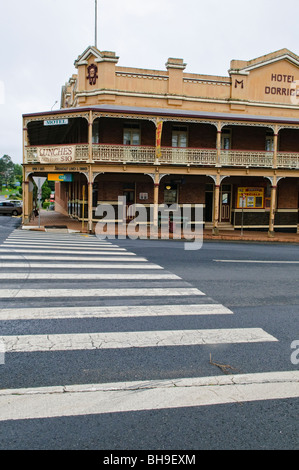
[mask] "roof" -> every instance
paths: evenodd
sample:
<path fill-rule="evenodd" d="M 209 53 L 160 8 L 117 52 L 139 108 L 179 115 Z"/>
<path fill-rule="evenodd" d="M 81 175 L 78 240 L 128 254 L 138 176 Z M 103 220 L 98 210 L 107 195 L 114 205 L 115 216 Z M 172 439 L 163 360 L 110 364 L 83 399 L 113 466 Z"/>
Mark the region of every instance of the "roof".
<path fill-rule="evenodd" d="M 150 115 L 159 117 L 192 118 L 196 119 L 219 120 L 254 122 L 281 123 L 288 124 L 299 124 L 299 118 L 273 116 L 227 113 L 183 110 L 163 108 L 135 107 L 130 106 L 104 105 L 96 105 L 87 107 L 65 108 L 59 110 L 25 114 L 23 114 L 23 118 L 43 116 L 45 115 L 53 117 L 62 114 L 68 114 L 91 111 L 107 113 L 126 113 L 136 115 Z"/>

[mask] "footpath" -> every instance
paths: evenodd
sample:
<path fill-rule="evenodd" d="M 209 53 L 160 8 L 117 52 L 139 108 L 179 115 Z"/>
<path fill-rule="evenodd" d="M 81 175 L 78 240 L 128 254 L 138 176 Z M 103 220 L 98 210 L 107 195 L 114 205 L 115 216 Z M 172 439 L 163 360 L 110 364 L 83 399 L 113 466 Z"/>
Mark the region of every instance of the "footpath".
<path fill-rule="evenodd" d="M 233 241 L 277 243 L 299 243 L 299 233 L 295 233 L 275 232 L 273 237 L 269 237 L 267 231 L 252 231 L 244 230 L 242 235 L 240 230 L 220 230 L 218 235 L 213 235 L 211 229 L 203 229 L 203 240 L 220 240 Z M 49 232 L 53 231 L 66 232 L 73 232 L 88 233 L 87 224 L 86 220 L 82 225 L 82 222 L 68 217 L 54 211 L 42 210 L 40 216 L 33 217 L 28 224 L 22 226 L 22 229 L 26 230 L 45 231 Z M 160 232 L 159 234 L 159 238 L 163 238 Z M 172 233 L 168 238 L 172 239 Z"/>

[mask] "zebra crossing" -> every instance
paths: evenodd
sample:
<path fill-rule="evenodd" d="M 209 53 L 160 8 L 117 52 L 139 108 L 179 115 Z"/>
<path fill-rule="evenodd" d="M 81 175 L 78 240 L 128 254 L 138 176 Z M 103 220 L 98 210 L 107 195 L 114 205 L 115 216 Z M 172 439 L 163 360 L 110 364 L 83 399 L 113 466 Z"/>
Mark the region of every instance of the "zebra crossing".
<path fill-rule="evenodd" d="M 201 319 L 232 316 L 233 312 L 184 281 L 180 277 L 149 261 L 109 241 L 100 241 L 95 237 L 76 234 L 55 234 L 15 230 L 0 247 L 0 327 L 2 332 L 5 325 L 5 334 L 0 333 L 0 342 L 4 347 L 6 361 L 0 368 L 1 377 L 5 374 L 5 366 L 12 355 L 47 353 L 64 352 L 79 352 L 129 351 L 136 350 L 145 355 L 151 350 L 163 352 L 166 348 L 170 348 L 261 343 L 277 343 L 278 339 L 260 328 L 211 328 L 201 327 Z M 146 380 L 121 380 L 107 383 L 104 378 L 98 383 L 82 383 L 82 376 L 77 383 L 55 383 L 55 376 L 50 385 L 35 386 L 28 377 L 26 388 L 21 380 L 18 386 L 7 387 L 0 390 L 0 421 L 46 418 L 144 410 L 154 410 L 268 399 L 298 397 L 298 372 L 279 372 L 260 374 L 234 374 L 230 376 L 182 377 L 159 379 L 151 377 Z M 71 331 L 39 331 L 47 329 L 49 320 L 63 321 L 72 326 Z M 98 321 L 91 331 L 82 331 L 72 325 L 74 320 Z M 114 321 L 109 331 L 105 331 L 105 321 Z M 161 330 L 157 321 L 169 321 Z M 173 319 L 180 321 L 179 326 L 171 328 Z M 196 328 L 188 326 L 190 320 L 197 321 Z M 123 327 L 123 321 L 129 321 L 130 329 Z M 19 331 L 17 321 L 26 322 Z"/>

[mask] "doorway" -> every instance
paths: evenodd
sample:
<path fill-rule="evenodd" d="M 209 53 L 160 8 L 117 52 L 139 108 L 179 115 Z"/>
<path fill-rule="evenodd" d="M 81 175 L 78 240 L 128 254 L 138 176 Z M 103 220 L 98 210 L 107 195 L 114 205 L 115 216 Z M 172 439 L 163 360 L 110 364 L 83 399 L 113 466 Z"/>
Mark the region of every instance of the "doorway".
<path fill-rule="evenodd" d="M 231 194 L 232 190 L 231 189 L 231 185 L 223 185 L 221 189 L 221 202 L 220 221 L 223 222 L 230 222 L 231 220 Z"/>
<path fill-rule="evenodd" d="M 135 185 L 134 183 L 132 184 L 126 184 L 123 189 L 123 195 L 125 199 L 125 206 L 126 220 L 128 221 L 132 220 L 135 216 L 135 211 L 133 214 L 132 207 L 134 203 L 135 205 Z"/>
<path fill-rule="evenodd" d="M 213 214 L 214 194 L 214 188 L 213 184 L 208 184 L 206 185 L 205 196 L 205 222 L 212 222 L 213 220 Z"/>

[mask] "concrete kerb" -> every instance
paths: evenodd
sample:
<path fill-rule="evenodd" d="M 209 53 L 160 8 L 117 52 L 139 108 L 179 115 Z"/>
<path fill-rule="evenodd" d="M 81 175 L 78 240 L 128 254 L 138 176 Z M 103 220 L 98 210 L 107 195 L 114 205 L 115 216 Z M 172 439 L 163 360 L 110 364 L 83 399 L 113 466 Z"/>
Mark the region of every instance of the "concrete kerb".
<path fill-rule="evenodd" d="M 299 234 L 295 233 L 275 232 L 270 238 L 267 231 L 245 231 L 242 236 L 241 233 L 236 231 L 220 231 L 219 235 L 214 235 L 211 229 L 203 229 L 203 241 L 210 241 L 252 242 L 269 243 L 288 243 L 299 244 Z M 82 221 L 77 220 L 53 211 L 41 210 L 41 224 L 39 228 L 38 223 L 38 217 L 33 218 L 30 223 L 22 226 L 22 230 L 27 230 L 57 233 L 62 230 L 69 233 L 89 233 L 87 227 L 87 221 L 82 225 Z M 171 232 L 169 235 L 169 240 L 177 241 L 173 239 Z M 93 224 L 93 232 L 94 234 L 96 224 Z M 116 240 L 118 235 L 118 234 L 116 229 L 115 234 Z M 162 240 L 160 234 L 158 236 L 158 240 Z M 178 241 L 187 241 L 189 240 L 179 239 Z"/>

